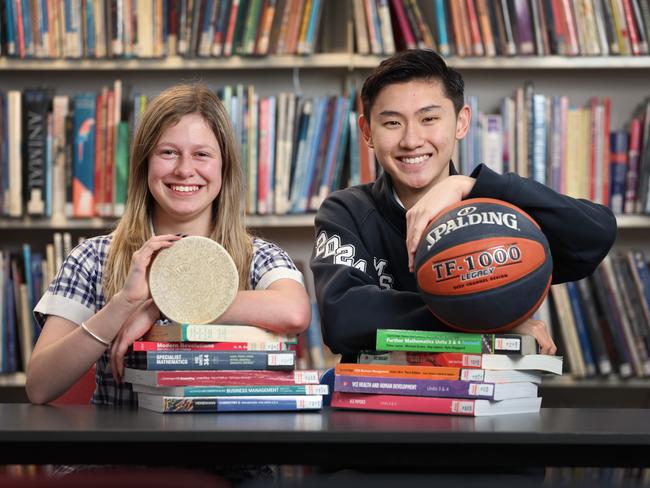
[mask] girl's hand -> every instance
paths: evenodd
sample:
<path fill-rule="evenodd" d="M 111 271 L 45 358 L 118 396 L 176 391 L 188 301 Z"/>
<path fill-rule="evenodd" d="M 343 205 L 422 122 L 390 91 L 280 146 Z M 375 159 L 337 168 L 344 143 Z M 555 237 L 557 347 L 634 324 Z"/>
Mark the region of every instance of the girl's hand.
<path fill-rule="evenodd" d="M 148 268 L 152 261 L 153 257 L 159 250 L 170 247 L 177 241 L 181 239 L 182 235 L 167 234 L 153 237 L 146 241 L 142 247 L 133 254 L 129 271 L 122 290 L 122 293 L 127 302 L 138 305 L 142 302 L 150 298 L 150 292 L 147 277 Z"/>
<path fill-rule="evenodd" d="M 412 273 L 414 266 L 414 257 L 423 234 L 434 217 L 447 207 L 460 201 L 469 194 L 474 186 L 476 180 L 471 177 L 460 175 L 453 175 L 446 178 L 434 186 L 410 209 L 406 213 L 407 226 L 406 241 L 409 269 Z"/>
<path fill-rule="evenodd" d="M 526 335 L 532 335 L 536 339 L 540 349 L 540 354 L 544 354 L 555 355 L 557 348 L 550 334 L 547 326 L 543 321 L 531 319 L 528 319 L 523 323 L 513 328 L 508 332 Z"/>
<path fill-rule="evenodd" d="M 121 383 L 124 371 L 124 358 L 129 346 L 135 341 L 143 336 L 160 317 L 160 313 L 152 299 L 146 299 L 126 321 L 113 341 L 110 350 L 110 360 L 112 375 L 116 382 Z"/>

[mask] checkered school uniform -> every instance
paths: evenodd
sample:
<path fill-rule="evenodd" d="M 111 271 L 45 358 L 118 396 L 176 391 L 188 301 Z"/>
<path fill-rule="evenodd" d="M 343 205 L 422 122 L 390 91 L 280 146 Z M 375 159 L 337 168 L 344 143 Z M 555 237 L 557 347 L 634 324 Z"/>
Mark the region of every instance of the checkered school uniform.
<path fill-rule="evenodd" d="M 103 290 L 103 273 L 112 236 L 106 235 L 88 239 L 74 248 L 67 257 L 57 275 L 33 311 L 38 323 L 42 328 L 48 315 L 57 315 L 78 324 L 87 320 L 106 305 Z M 286 252 L 273 243 L 253 237 L 253 255 L 249 276 L 249 289 L 263 290 L 276 280 L 287 278 L 292 279 L 304 284 L 302 273 L 296 267 Z M 97 361 L 96 376 L 96 388 L 91 401 L 95 404 L 120 405 L 137 406 L 137 399 L 129 383 L 116 384 L 110 370 L 109 354 L 107 350 Z M 133 365 L 133 358 L 125 358 L 125 362 L 129 361 Z"/>

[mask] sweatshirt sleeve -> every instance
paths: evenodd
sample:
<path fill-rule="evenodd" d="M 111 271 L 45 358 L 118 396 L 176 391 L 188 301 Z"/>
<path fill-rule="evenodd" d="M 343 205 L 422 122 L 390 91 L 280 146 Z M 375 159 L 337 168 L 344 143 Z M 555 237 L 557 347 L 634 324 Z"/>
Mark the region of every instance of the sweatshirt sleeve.
<path fill-rule="evenodd" d="M 517 206 L 529 214 L 537 222 L 548 239 L 553 260 L 553 283 L 559 283 L 578 280 L 591 274 L 607 254 L 614 242 L 617 231 L 616 220 L 610 208 L 582 199 L 577 199 L 563 195 L 529 178 L 523 178 L 515 173 L 499 174 L 480 164 L 470 176 L 476 178 L 476 183 L 468 198 L 483 197 L 501 199 Z"/>
<path fill-rule="evenodd" d="M 357 221 L 348 210 L 346 204 L 334 194 L 323 203 L 316 217 L 316 242 L 311 261 L 311 267 L 314 277 L 316 294 L 321 320 L 324 342 L 335 354 L 352 354 L 365 349 L 375 349 L 376 330 L 380 328 L 444 330 L 449 329 L 435 318 L 416 292 L 399 291 L 381 287 L 381 280 L 369 251 L 362 238 L 364 219 Z"/>

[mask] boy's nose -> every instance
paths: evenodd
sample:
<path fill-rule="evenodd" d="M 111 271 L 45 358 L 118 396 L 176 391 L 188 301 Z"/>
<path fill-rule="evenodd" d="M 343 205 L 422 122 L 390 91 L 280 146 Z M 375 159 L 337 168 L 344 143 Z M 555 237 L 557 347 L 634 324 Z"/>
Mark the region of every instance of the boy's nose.
<path fill-rule="evenodd" d="M 419 129 L 412 125 L 407 125 L 404 131 L 403 136 L 401 139 L 400 144 L 402 148 L 409 149 L 416 148 L 421 146 L 423 142 L 423 138 Z"/>

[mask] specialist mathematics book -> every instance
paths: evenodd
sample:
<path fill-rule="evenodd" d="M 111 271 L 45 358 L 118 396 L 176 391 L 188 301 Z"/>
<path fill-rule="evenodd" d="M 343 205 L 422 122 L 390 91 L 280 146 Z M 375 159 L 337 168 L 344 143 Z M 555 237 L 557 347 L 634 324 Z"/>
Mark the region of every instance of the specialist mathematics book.
<path fill-rule="evenodd" d="M 379 351 L 362 351 L 357 356 L 357 363 L 362 364 L 407 365 L 438 366 L 447 367 L 473 368 L 491 370 L 535 370 L 558 375 L 562 374 L 563 358 L 559 356 L 537 354 L 525 355 L 483 354 L 451 353 L 443 353 L 404 351 L 383 352 Z"/>
<path fill-rule="evenodd" d="M 228 396 L 206 397 L 173 397 L 138 393 L 138 407 L 161 413 L 238 412 L 275 411 L 318 410 L 322 408 L 322 395 L 267 396 Z"/>
<path fill-rule="evenodd" d="M 331 406 L 337 408 L 367 410 L 392 411 L 419 413 L 459 415 L 472 416 L 488 416 L 523 413 L 536 413 L 540 411 L 542 397 L 517 398 L 495 401 L 480 399 L 469 399 L 389 395 L 377 394 L 350 393 L 334 391 L 332 395 Z"/>
<path fill-rule="evenodd" d="M 145 351 L 133 353 L 136 365 L 142 364 L 145 370 L 174 370 L 178 371 L 183 370 L 294 370 L 296 355 L 294 351 L 284 352 L 250 351 Z"/>
<path fill-rule="evenodd" d="M 376 349 L 380 351 L 453 352 L 484 354 L 517 354 L 524 355 L 538 353 L 538 346 L 533 336 L 516 334 L 488 333 L 481 334 L 473 333 L 409 330 L 387 329 L 378 329 L 376 337 Z"/>

